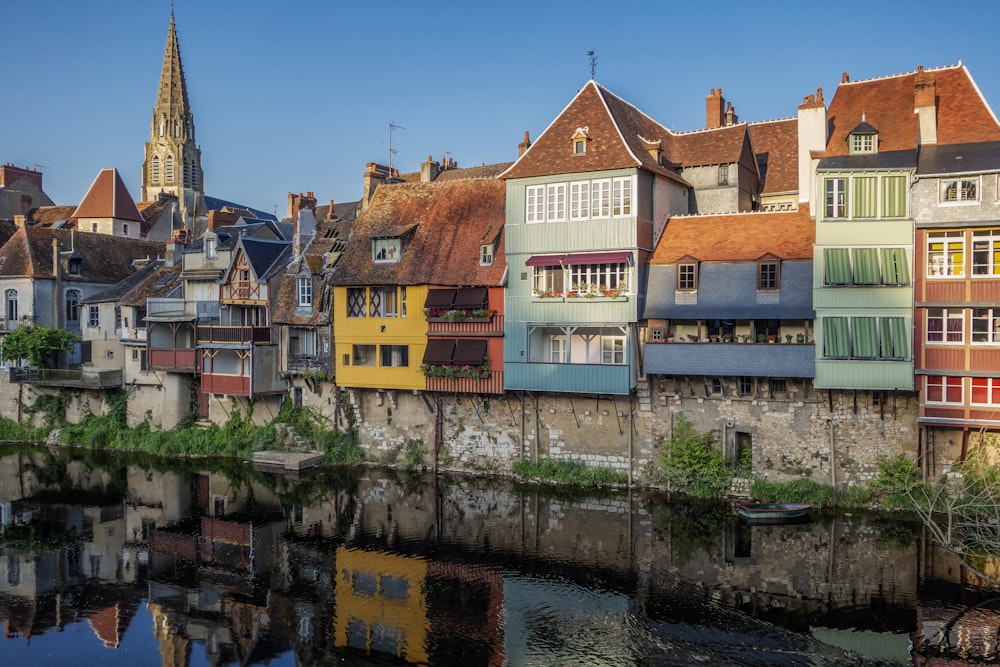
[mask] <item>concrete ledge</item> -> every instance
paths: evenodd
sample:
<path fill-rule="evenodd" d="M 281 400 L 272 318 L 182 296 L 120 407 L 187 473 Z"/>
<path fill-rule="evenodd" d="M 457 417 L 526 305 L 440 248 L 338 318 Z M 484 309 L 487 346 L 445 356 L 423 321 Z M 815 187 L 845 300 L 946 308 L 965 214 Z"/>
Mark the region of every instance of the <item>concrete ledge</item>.
<path fill-rule="evenodd" d="M 297 472 L 323 464 L 323 455 L 316 453 L 288 452 L 280 451 L 260 451 L 253 454 L 252 461 L 253 465 L 271 468 L 279 468 L 284 470 Z"/>

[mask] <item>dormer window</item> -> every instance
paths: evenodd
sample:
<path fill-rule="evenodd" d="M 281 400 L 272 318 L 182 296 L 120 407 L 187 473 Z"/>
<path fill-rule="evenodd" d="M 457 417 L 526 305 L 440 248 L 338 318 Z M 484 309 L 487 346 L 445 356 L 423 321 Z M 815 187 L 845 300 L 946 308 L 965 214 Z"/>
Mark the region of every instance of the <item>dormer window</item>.
<path fill-rule="evenodd" d="M 401 241 L 399 237 L 393 238 L 374 239 L 372 244 L 373 262 L 395 262 L 399 260 L 401 256 Z"/>
<path fill-rule="evenodd" d="M 67 266 L 68 273 L 72 275 L 79 275 L 81 274 L 83 258 L 78 254 L 74 252 L 72 256 L 68 259 Z"/>
<path fill-rule="evenodd" d="M 493 263 L 494 249 L 493 244 L 482 244 L 480 250 L 480 266 L 491 266 Z"/>
<path fill-rule="evenodd" d="M 693 262 L 682 262 L 677 265 L 677 287 L 678 291 L 696 291 L 698 288 L 698 263 Z"/>
<path fill-rule="evenodd" d="M 877 153 L 877 138 L 878 132 L 873 126 L 867 123 L 864 113 L 862 114 L 861 123 L 853 129 L 849 135 L 849 148 L 851 154 L 872 154 Z"/>
<path fill-rule="evenodd" d="M 311 275 L 298 276 L 297 293 L 298 297 L 297 302 L 299 307 L 311 307 L 313 302 L 313 287 Z"/>
<path fill-rule="evenodd" d="M 587 153 L 588 145 L 590 140 L 589 133 L 589 127 L 577 128 L 572 137 L 573 155 L 582 155 Z"/>
<path fill-rule="evenodd" d="M 204 241 L 204 247 L 205 257 L 208 259 L 214 259 L 217 255 L 217 248 L 218 238 L 213 234 L 206 234 Z"/>
<path fill-rule="evenodd" d="M 771 291 L 778 290 L 780 286 L 780 261 L 772 256 L 768 256 L 757 261 L 757 290 L 762 291 Z"/>

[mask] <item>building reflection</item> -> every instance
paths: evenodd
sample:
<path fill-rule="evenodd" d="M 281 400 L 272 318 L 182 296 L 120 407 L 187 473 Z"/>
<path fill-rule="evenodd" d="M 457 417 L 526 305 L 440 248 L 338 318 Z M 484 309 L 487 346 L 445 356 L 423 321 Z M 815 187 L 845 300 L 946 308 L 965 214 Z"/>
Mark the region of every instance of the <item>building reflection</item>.
<path fill-rule="evenodd" d="M 295 480 L 238 468 L 181 472 L 112 458 L 79 461 L 45 450 L 22 449 L 0 454 L 0 612 L 4 641 L 22 642 L 84 622 L 102 650 L 117 650 L 129 631 L 153 636 L 161 665 L 262 664 L 289 654 L 297 665 L 343 660 L 382 663 L 493 665 L 565 662 L 585 653 L 597 663 L 630 664 L 657 650 L 657 642 L 692 648 L 721 634 L 785 652 L 854 651 L 890 662 L 902 659 L 926 666 L 961 655 L 987 662 L 997 660 L 1000 605 L 984 580 L 976 580 L 949 555 L 927 543 L 919 527 L 894 522 L 825 520 L 797 526 L 740 526 L 728 508 L 691 506 L 628 495 L 567 499 L 479 480 L 331 472 L 330 476 Z M 991 578 L 1000 570 L 998 561 L 985 558 L 974 567 Z"/>

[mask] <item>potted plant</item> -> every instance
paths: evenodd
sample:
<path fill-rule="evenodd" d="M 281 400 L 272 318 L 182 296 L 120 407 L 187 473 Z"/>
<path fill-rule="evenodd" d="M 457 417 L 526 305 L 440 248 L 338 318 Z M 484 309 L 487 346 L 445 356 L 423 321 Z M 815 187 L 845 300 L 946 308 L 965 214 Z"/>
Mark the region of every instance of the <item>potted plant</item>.
<path fill-rule="evenodd" d="M 699 337 L 696 335 L 688 334 L 687 337 L 689 342 L 695 343 L 694 342 L 699 342 Z"/>
<path fill-rule="evenodd" d="M 805 335 L 804 333 L 801 333 L 797 334 L 796 339 L 797 343 L 805 343 Z"/>
<path fill-rule="evenodd" d="M 674 335 L 673 333 L 668 331 L 664 335 L 666 342 L 673 342 Z"/>
<path fill-rule="evenodd" d="M 792 341 L 792 335 L 788 334 L 784 337 L 786 338 L 786 343 L 790 344 Z"/>
<path fill-rule="evenodd" d="M 756 338 L 758 343 L 765 343 L 767 342 L 767 338 L 765 334 L 761 333 L 759 335 L 758 333 Z"/>

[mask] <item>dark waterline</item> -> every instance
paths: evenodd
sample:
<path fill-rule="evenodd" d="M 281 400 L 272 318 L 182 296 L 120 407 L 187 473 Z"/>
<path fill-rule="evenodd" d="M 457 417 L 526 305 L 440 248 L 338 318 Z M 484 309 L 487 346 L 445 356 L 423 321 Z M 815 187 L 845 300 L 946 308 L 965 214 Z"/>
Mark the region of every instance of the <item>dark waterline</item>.
<path fill-rule="evenodd" d="M 130 455 L 9 447 L 0 450 L 0 664 L 204 665 L 403 664 L 442 665 L 921 665 L 936 657 L 960 657 L 974 665 L 996 661 L 1000 602 L 994 593 L 979 590 L 951 556 L 931 546 L 918 523 L 870 516 L 817 516 L 810 523 L 747 527 L 729 505 L 680 502 L 651 493 L 575 491 L 513 484 L 505 480 L 330 467 L 301 479 L 256 471 L 239 461 L 171 461 Z"/>

